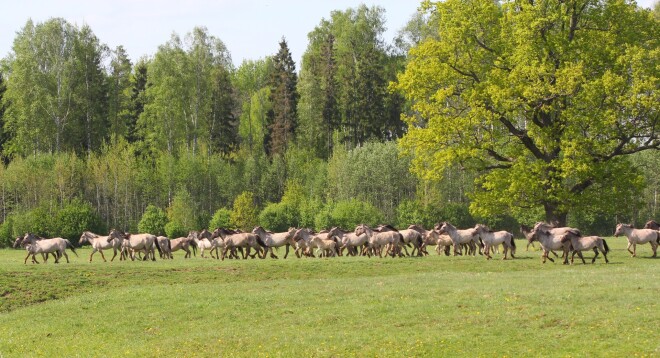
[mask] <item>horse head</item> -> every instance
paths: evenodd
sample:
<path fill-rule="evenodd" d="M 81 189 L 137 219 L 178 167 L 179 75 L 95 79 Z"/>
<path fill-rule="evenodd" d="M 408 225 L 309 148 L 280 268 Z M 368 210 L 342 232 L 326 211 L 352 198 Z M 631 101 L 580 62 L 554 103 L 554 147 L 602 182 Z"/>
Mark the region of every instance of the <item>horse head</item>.
<path fill-rule="evenodd" d="M 125 234 L 122 232 L 116 229 L 112 229 L 109 233 L 108 235 L 107 242 L 110 242 L 115 239 L 120 240 L 120 241 L 125 239 L 127 238 Z"/>
<path fill-rule="evenodd" d="M 267 232 L 266 231 L 262 226 L 256 226 L 252 231 L 253 234 L 258 235 L 263 235 Z"/>

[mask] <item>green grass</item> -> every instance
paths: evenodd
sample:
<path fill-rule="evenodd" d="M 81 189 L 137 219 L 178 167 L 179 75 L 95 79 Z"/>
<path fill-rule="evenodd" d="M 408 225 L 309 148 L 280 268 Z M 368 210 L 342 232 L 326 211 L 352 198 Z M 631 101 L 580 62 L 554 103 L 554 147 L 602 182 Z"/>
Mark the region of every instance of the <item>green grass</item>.
<path fill-rule="evenodd" d="M 625 250 L 625 239 L 611 238 L 611 262 L 569 266 L 540 262 L 539 252 L 525 252 L 521 240 L 517 261 L 486 260 L 481 257 L 436 257 L 392 259 L 354 258 L 220 261 L 196 258 L 185 261 L 179 253 L 174 261 L 103 263 L 96 254 L 92 264 L 86 262 L 90 251 L 82 248 L 70 264 L 23 265 L 23 251 L 0 249 L 0 357 L 23 356 L 341 356 L 613 356 L 660 356 L 660 259 L 650 259 L 650 246 L 638 246 L 638 258 L 631 258 Z"/>

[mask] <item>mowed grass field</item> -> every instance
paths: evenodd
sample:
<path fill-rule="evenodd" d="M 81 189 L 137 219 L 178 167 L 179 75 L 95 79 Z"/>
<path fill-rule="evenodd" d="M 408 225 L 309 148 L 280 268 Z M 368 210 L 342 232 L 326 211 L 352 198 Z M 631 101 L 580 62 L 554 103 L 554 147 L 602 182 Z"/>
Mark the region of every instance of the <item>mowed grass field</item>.
<path fill-rule="evenodd" d="M 183 253 L 176 253 L 173 261 L 104 263 L 98 253 L 89 264 L 89 247 L 81 248 L 70 264 L 23 264 L 24 250 L 0 250 L 0 357 L 27 356 L 215 356 L 335 357 L 542 356 L 660 356 L 660 259 L 652 259 L 650 245 L 638 246 L 638 258 L 632 258 L 625 250 L 626 238 L 609 238 L 610 264 L 599 259 L 595 264 L 564 266 L 560 262 L 541 264 L 539 251 L 525 253 L 523 241 L 518 240 L 518 260 L 486 260 L 482 257 L 450 257 L 433 255 L 421 258 L 362 258 L 344 257 L 324 259 L 244 260 L 183 259 Z"/>

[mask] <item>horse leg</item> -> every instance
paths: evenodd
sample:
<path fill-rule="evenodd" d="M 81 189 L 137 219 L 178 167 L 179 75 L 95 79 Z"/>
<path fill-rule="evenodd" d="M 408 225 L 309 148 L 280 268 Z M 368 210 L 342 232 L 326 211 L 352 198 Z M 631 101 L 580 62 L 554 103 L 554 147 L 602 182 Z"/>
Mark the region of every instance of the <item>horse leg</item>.
<path fill-rule="evenodd" d="M 632 244 L 629 240 L 627 247 L 627 249 L 632 256 L 633 254 L 632 258 L 633 256 L 634 258 L 634 252 L 630 250 L 630 248 L 632 245 Z"/>
<path fill-rule="evenodd" d="M 636 257 L 636 243 L 633 243 L 633 257 Z"/>
<path fill-rule="evenodd" d="M 102 250 L 99 250 L 99 252 L 101 255 L 105 263 L 106 261 L 107 263 L 106 257 L 105 259 L 104 254 Z M 90 263 L 91 261 L 91 256 L 90 258 Z"/>
<path fill-rule="evenodd" d="M 286 259 L 290 250 L 290 246 L 291 246 L 290 244 L 286 244 L 285 247 L 285 254 L 284 259 Z"/>
<path fill-rule="evenodd" d="M 577 254 L 583 262 L 583 264 L 587 264 L 586 263 L 583 256 L 581 251 L 577 251 Z"/>
<path fill-rule="evenodd" d="M 604 257 L 605 263 L 607 263 L 610 261 L 607 259 L 607 255 L 605 250 L 603 249 L 601 249 L 601 251 Z"/>
<path fill-rule="evenodd" d="M 550 257 L 549 256 L 549 252 L 546 251 L 544 254 L 547 259 L 554 263 L 554 259 Z"/>
<path fill-rule="evenodd" d="M 492 258 L 490 254 L 490 244 L 485 244 L 485 254 L 484 254 L 487 260 L 493 259 Z"/>
<path fill-rule="evenodd" d="M 403 248 L 405 251 L 406 256 L 410 256 L 409 252 L 408 252 L 406 247 L 405 246 L 404 244 L 403 247 Z M 413 248 L 413 253 L 415 252 Z"/>
<path fill-rule="evenodd" d="M 598 248 L 596 247 L 595 246 L 593 250 L 595 254 L 595 255 L 593 259 L 592 260 L 592 264 L 594 264 L 594 262 L 595 262 L 598 255 Z"/>

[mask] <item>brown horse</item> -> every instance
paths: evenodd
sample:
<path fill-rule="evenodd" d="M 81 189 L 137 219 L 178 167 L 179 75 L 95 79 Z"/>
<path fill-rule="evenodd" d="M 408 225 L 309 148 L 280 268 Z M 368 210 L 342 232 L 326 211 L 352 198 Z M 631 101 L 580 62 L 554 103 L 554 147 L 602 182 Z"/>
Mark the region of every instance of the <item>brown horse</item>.
<path fill-rule="evenodd" d="M 24 247 L 30 246 L 28 250 L 28 254 L 25 259 L 25 265 L 28 259 L 31 255 L 34 263 L 36 261 L 35 254 L 38 253 L 52 253 L 57 252 L 57 255 L 55 259 L 55 263 L 59 263 L 59 258 L 63 255 L 69 264 L 69 259 L 65 249 L 68 248 L 77 256 L 78 256 L 72 244 L 67 240 L 62 238 L 42 239 L 31 233 L 26 233 L 20 244 Z"/>
<path fill-rule="evenodd" d="M 586 263 L 581 252 L 588 250 L 593 250 L 595 254 L 594 258 L 592 260 L 592 265 L 598 256 L 598 251 L 600 250 L 604 257 L 605 263 L 608 263 L 607 254 L 609 252 L 609 248 L 605 240 L 598 236 L 587 236 L 585 237 L 581 236 L 579 232 L 574 230 L 568 230 L 561 239 L 561 243 L 570 242 L 573 253 L 571 256 L 571 264 L 573 264 L 576 252 L 585 265 Z M 568 255 L 565 256 L 564 264 L 568 263 Z"/>

